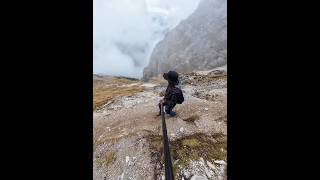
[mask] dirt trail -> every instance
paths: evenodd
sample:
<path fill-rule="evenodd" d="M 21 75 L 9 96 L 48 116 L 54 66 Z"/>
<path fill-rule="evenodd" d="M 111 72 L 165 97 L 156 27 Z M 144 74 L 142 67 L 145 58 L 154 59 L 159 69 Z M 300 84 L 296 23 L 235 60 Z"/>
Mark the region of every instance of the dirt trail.
<path fill-rule="evenodd" d="M 157 104 L 161 98 L 158 93 L 166 88 L 159 84 L 145 83 L 140 83 L 146 90 L 129 97 L 121 97 L 99 109 L 93 112 L 94 152 L 93 163 L 94 167 L 93 171 L 95 180 L 112 179 L 163 179 L 163 165 L 161 162 L 161 140 L 158 144 L 154 144 L 155 140 L 151 142 L 149 137 L 157 137 L 161 136 L 161 131 L 160 117 L 155 116 L 158 112 Z M 174 108 L 178 115 L 175 118 L 167 117 L 167 125 L 170 142 L 179 144 L 181 138 L 201 133 L 209 137 L 216 134 L 220 134 L 226 137 L 227 131 L 226 125 L 227 117 L 226 87 L 213 89 L 212 85 L 216 86 L 217 83 L 212 83 L 211 87 L 207 83 L 205 87 L 186 84 L 182 88 L 184 91 L 185 101 L 182 105 L 178 105 Z M 224 172 L 225 166 L 223 163 L 215 163 L 213 159 L 206 159 L 201 158 L 191 159 L 189 165 L 174 163 L 179 178 L 192 179 L 226 179 Z M 208 100 L 208 96 L 202 96 L 203 93 L 214 94 Z M 193 145 L 184 143 L 183 149 Z M 177 154 L 178 159 L 182 154 Z M 226 84 L 227 81 L 221 81 Z M 194 146 L 195 149 L 199 146 Z"/>

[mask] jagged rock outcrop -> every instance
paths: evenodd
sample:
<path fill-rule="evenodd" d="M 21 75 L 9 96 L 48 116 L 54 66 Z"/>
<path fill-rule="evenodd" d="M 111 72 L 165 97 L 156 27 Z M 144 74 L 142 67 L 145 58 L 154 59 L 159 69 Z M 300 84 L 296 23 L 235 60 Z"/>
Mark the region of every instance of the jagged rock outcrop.
<path fill-rule="evenodd" d="M 181 73 L 190 72 L 196 70 L 207 70 L 227 64 L 227 0 L 201 0 L 198 7 L 193 14 L 190 15 L 187 19 L 183 21 L 167 34 L 163 40 L 157 44 L 153 51 L 148 65 L 144 70 L 143 78 L 148 79 L 159 74 L 161 74 L 169 70 L 175 70 Z"/>

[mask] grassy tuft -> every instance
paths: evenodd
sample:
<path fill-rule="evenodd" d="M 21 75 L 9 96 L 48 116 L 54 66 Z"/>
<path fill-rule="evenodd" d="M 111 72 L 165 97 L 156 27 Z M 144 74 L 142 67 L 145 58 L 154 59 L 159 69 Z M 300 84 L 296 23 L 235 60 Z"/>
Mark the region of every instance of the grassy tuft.
<path fill-rule="evenodd" d="M 198 114 L 195 114 L 185 119 L 182 120 L 190 123 L 193 123 L 200 118 Z"/>

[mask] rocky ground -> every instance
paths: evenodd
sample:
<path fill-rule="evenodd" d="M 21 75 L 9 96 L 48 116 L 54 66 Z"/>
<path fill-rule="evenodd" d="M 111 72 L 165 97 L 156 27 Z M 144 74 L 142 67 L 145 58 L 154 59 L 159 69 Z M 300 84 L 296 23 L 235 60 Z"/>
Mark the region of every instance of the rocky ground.
<path fill-rule="evenodd" d="M 164 81 L 160 79 L 154 79 L 148 82 L 138 82 L 122 84 L 122 87 L 143 87 L 144 91 L 133 94 L 121 96 L 114 98 L 98 108 L 93 113 L 94 152 L 93 159 L 93 174 L 95 180 L 100 180 L 109 179 L 120 180 L 164 179 L 164 170 L 161 122 L 160 117 L 154 116 L 159 112 L 157 104 L 161 98 L 159 95 L 166 87 Z M 184 103 L 175 107 L 177 115 L 175 118 L 167 117 L 167 127 L 173 166 L 175 175 L 175 179 L 227 179 L 226 173 L 227 161 L 227 75 L 226 68 L 192 73 L 181 75 L 182 89 L 184 93 L 185 99 Z"/>

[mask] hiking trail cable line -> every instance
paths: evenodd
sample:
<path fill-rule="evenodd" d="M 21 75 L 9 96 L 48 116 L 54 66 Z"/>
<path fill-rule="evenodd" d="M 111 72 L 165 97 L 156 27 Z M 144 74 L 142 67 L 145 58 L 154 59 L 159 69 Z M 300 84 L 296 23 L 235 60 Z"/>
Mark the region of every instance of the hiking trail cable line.
<path fill-rule="evenodd" d="M 173 174 L 171 158 L 170 153 L 169 142 L 167 134 L 167 131 L 165 119 L 165 110 L 163 105 L 161 103 L 161 108 L 162 124 L 163 142 L 164 155 L 165 165 L 165 179 L 168 180 L 174 180 L 174 178 Z"/>

